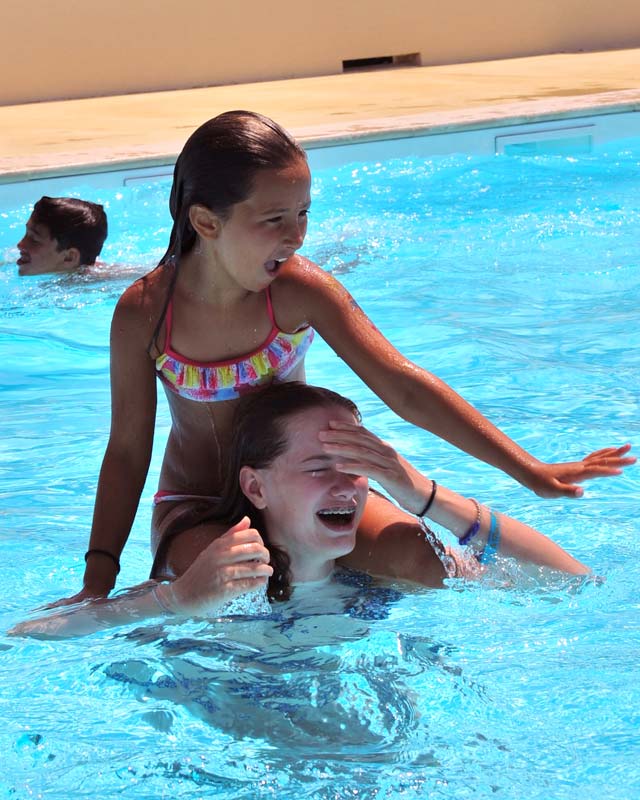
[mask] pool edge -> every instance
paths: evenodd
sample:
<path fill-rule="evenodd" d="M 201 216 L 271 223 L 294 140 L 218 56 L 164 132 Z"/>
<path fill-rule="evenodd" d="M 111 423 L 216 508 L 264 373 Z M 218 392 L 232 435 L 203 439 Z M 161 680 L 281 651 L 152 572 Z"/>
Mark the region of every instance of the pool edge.
<path fill-rule="evenodd" d="M 617 91 L 528 100 L 516 103 L 503 103 L 453 110 L 423 112 L 418 114 L 389 116 L 309 126 L 293 126 L 290 131 L 307 149 L 320 149 L 360 143 L 467 132 L 506 126 L 515 126 L 575 119 L 587 116 L 605 116 L 640 111 L 640 88 Z M 125 154 L 107 150 L 91 152 L 86 159 L 71 157 L 53 165 L 31 165 L 21 169 L 9 169 L 0 173 L 0 185 L 52 178 L 168 166 L 174 164 L 179 148 L 165 146 L 150 151 L 145 145 Z"/>

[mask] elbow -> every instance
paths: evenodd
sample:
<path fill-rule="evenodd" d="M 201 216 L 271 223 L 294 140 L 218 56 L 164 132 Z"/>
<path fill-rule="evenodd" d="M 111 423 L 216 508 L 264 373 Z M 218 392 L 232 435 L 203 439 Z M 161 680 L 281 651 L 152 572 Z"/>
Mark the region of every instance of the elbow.
<path fill-rule="evenodd" d="M 381 399 L 397 414 L 410 423 L 415 424 L 428 430 L 433 430 L 429 420 L 437 416 L 439 407 L 444 407 L 448 404 L 447 393 L 454 394 L 446 384 L 430 373 L 413 364 L 409 363 L 403 368 L 397 371 L 390 379 L 386 380 L 384 393 L 380 393 Z M 393 387 L 391 392 L 387 387 Z"/>

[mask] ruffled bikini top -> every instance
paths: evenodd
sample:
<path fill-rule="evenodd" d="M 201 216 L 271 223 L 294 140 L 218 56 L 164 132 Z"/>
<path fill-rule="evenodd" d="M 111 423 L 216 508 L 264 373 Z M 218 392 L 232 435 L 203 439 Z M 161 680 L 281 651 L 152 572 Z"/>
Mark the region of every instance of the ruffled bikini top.
<path fill-rule="evenodd" d="M 201 362 L 188 359 L 171 349 L 172 311 L 172 301 L 168 304 L 165 321 L 165 350 L 156 359 L 156 369 L 158 376 L 168 390 L 183 397 L 200 402 L 214 402 L 235 399 L 246 393 L 253 391 L 277 379 L 283 380 L 302 362 L 314 336 L 313 328 L 307 326 L 293 333 L 283 332 L 277 327 L 273 312 L 270 292 L 267 287 L 266 294 L 268 314 L 272 327 L 266 341 L 257 349 L 249 354 L 225 361 L 213 362 Z"/>

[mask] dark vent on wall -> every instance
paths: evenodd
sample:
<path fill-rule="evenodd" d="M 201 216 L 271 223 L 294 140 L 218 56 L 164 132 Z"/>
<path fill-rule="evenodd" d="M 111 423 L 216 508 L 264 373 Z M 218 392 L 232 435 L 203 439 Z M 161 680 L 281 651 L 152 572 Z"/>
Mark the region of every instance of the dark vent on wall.
<path fill-rule="evenodd" d="M 362 70 L 382 69 L 387 68 L 407 66 L 421 66 L 421 60 L 420 53 L 411 53 L 409 54 L 395 55 L 343 60 L 342 62 L 343 72 L 348 72 Z"/>

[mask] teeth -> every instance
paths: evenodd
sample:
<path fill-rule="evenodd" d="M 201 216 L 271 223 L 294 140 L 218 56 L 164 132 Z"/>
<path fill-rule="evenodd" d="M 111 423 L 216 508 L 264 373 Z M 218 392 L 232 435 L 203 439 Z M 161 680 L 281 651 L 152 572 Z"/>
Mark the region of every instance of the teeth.
<path fill-rule="evenodd" d="M 321 515 L 337 515 L 352 516 L 355 512 L 354 508 L 338 508 L 334 509 L 325 509 L 318 512 Z"/>

